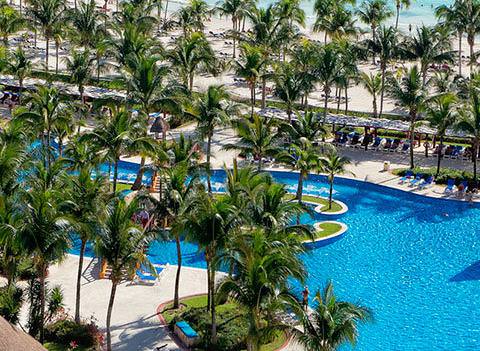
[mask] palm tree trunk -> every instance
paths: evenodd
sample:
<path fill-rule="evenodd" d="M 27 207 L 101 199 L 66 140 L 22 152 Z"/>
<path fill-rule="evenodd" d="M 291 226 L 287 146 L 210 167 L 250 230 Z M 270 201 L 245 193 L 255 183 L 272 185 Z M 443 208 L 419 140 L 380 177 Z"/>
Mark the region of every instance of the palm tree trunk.
<path fill-rule="evenodd" d="M 266 104 L 266 77 L 262 77 L 262 105 L 261 103 L 262 108 L 265 108 Z"/>
<path fill-rule="evenodd" d="M 146 163 L 145 157 L 142 156 L 141 159 L 139 170 L 137 174 L 136 178 L 133 185 L 132 186 L 132 190 L 139 190 L 142 184 L 142 180 L 144 173 L 145 161 Z"/>
<path fill-rule="evenodd" d="M 345 87 L 345 115 L 349 114 L 348 113 L 348 81 Z"/>
<path fill-rule="evenodd" d="M 194 76 L 193 72 L 192 72 L 189 77 L 189 89 L 192 93 L 193 90 Z"/>
<path fill-rule="evenodd" d="M 415 130 L 415 126 L 416 114 L 412 114 L 411 112 L 410 131 L 410 168 L 413 169 L 414 167 L 414 146 L 415 136 L 414 132 Z"/>
<path fill-rule="evenodd" d="M 462 39 L 463 33 L 459 32 L 458 35 L 458 53 L 459 59 L 458 63 L 459 69 L 459 75 L 462 76 Z"/>
<path fill-rule="evenodd" d="M 324 93 L 325 97 L 324 106 L 323 120 L 322 124 L 325 124 L 327 115 L 328 103 L 328 98 L 330 93 L 330 89 L 328 85 L 327 84 L 324 88 Z"/>
<path fill-rule="evenodd" d="M 39 339 L 40 343 L 44 344 L 44 323 L 45 319 L 46 291 L 45 280 L 47 267 L 43 264 L 41 264 L 41 271 L 39 275 L 40 285 L 40 292 L 39 290 L 40 298 L 40 304 L 41 302 L 40 311 L 40 334 Z"/>
<path fill-rule="evenodd" d="M 477 164 L 478 146 L 478 141 L 476 140 L 475 139 L 472 152 L 473 168 L 473 174 L 474 180 L 476 183 L 477 177 Z"/>
<path fill-rule="evenodd" d="M 210 283 L 211 295 L 211 346 L 212 344 L 214 350 L 216 349 L 215 345 L 217 344 L 217 334 L 216 315 L 215 294 L 215 270 L 212 266 L 211 269 Z"/>
<path fill-rule="evenodd" d="M 375 119 L 377 116 L 377 102 L 376 95 L 374 92 L 373 97 L 373 112 Z"/>
<path fill-rule="evenodd" d="M 472 39 L 470 45 L 470 77 L 473 73 L 474 53 L 474 39 Z"/>
<path fill-rule="evenodd" d="M 437 178 L 440 172 L 441 159 L 442 159 L 443 139 L 444 138 L 443 133 L 440 137 L 439 152 L 437 156 L 437 169 L 435 177 L 436 176 Z"/>
<path fill-rule="evenodd" d="M 82 239 L 79 258 L 77 277 L 76 292 L 75 313 L 75 321 L 76 323 L 80 323 L 80 308 L 81 288 L 81 278 L 83 270 L 84 253 L 85 251 L 86 244 L 86 240 Z"/>
<path fill-rule="evenodd" d="M 46 40 L 46 51 L 45 49 L 46 54 L 45 61 L 46 66 L 46 70 L 48 73 L 49 69 L 49 38 L 47 35 Z"/>
<path fill-rule="evenodd" d="M 210 272 L 211 266 L 210 262 L 207 251 L 206 253 L 206 257 L 207 273 L 207 311 L 210 311 L 212 302 L 211 292 L 210 285 Z"/>
<path fill-rule="evenodd" d="M 379 117 L 381 117 L 383 112 L 384 95 L 385 87 L 385 82 L 386 68 L 386 64 L 383 64 L 382 62 L 382 70 L 381 89 L 381 95 L 380 108 Z"/>
<path fill-rule="evenodd" d="M 211 168 L 210 162 L 211 154 L 211 142 L 212 136 L 210 132 L 207 138 L 207 144 L 206 157 L 207 177 L 207 185 L 209 194 L 213 193 L 212 192 L 211 181 L 210 167 Z"/>
<path fill-rule="evenodd" d="M 337 95 L 337 108 L 336 113 L 338 114 L 340 110 L 340 99 L 342 91 L 342 87 L 341 89 L 340 87 Z"/>
<path fill-rule="evenodd" d="M 168 10 L 169 0 L 166 0 L 166 5 L 164 13 L 164 20 L 165 22 L 167 18 Z"/>
<path fill-rule="evenodd" d="M 178 261 L 177 267 L 174 296 L 173 308 L 176 309 L 179 307 L 179 287 L 181 270 L 182 262 L 182 258 L 180 240 L 178 233 L 175 237 L 177 253 L 177 263 Z"/>
<path fill-rule="evenodd" d="M 401 3 L 397 2 L 396 7 L 396 16 L 395 29 L 398 29 L 399 16 L 400 12 L 400 4 Z"/>
<path fill-rule="evenodd" d="M 375 26 L 371 26 L 372 32 L 372 40 L 375 41 L 376 39 L 376 28 Z M 373 53 L 373 65 L 377 64 L 376 63 L 376 56 L 374 51 Z"/>
<path fill-rule="evenodd" d="M 332 208 L 333 190 L 333 185 L 334 179 L 333 175 L 329 177 L 329 204 L 328 209 L 330 210 Z"/>
<path fill-rule="evenodd" d="M 162 3 L 161 1 L 157 1 L 157 11 L 158 23 L 157 30 L 160 31 L 161 17 L 161 8 Z"/>
<path fill-rule="evenodd" d="M 116 281 L 112 279 L 112 284 L 109 302 L 107 312 L 106 326 L 107 332 L 107 351 L 112 351 L 111 338 L 110 323 L 111 325 L 111 317 L 113 309 L 114 302 L 117 285 Z"/>
<path fill-rule="evenodd" d="M 115 159 L 114 164 L 113 184 L 113 193 L 117 192 L 116 191 L 117 186 L 118 170 L 118 159 Z"/>
<path fill-rule="evenodd" d="M 59 62 L 59 46 L 56 42 L 55 47 L 56 55 L 55 72 L 57 74 L 58 74 Z"/>
<path fill-rule="evenodd" d="M 299 203 L 303 202 L 302 201 L 303 187 L 303 180 L 304 176 L 302 172 L 300 172 L 299 175 L 297 188 L 296 197 L 297 198 Z"/>
<path fill-rule="evenodd" d="M 232 19 L 233 25 L 233 57 L 235 60 L 236 56 L 236 32 L 237 28 L 236 19 Z"/>

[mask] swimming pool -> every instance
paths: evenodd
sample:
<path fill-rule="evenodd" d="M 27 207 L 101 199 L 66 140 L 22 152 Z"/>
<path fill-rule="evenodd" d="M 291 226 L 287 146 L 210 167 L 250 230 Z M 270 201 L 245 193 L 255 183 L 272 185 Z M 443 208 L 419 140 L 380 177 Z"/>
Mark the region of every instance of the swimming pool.
<path fill-rule="evenodd" d="M 335 183 L 335 197 L 348 205 L 349 211 L 336 219 L 347 224 L 349 229 L 341 239 L 329 245 L 313 249 L 303 257 L 309 273 L 307 283 L 311 291 L 321 287 L 329 278 L 334 282 L 336 294 L 341 298 L 362 303 L 373 309 L 376 323 L 361 326 L 359 342 L 355 350 L 480 350 L 480 284 L 480 239 L 477 233 L 480 228 L 480 207 L 460 202 L 432 199 L 364 182 L 338 178 Z M 150 250 L 151 258 L 154 263 L 176 263 L 175 242 L 159 243 L 153 244 Z M 183 242 L 184 266 L 205 267 L 205 262 L 195 245 Z M 327 186 L 324 177 L 311 175 L 305 184 L 305 194 L 323 195 Z M 294 191 L 296 187 L 297 175 L 292 173 L 271 172 L 275 179 Z M 213 175 L 213 185 L 216 190 L 222 190 L 224 171 L 216 171 Z M 303 219 L 308 221 L 323 220 L 319 214 L 315 219 Z M 299 294 L 301 287 L 297 283 L 294 288 Z"/>

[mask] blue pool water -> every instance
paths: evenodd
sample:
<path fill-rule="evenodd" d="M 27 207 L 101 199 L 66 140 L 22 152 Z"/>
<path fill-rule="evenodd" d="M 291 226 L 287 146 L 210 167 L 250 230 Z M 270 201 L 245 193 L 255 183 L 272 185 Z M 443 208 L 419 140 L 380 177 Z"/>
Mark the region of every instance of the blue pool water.
<path fill-rule="evenodd" d="M 347 224 L 349 229 L 341 239 L 329 245 L 312 249 L 303 259 L 309 272 L 307 284 L 312 292 L 331 279 L 340 298 L 362 303 L 373 309 L 375 316 L 375 323 L 362 326 L 357 350 L 363 351 L 382 350 L 480 350 L 480 239 L 478 233 L 480 229 L 480 207 L 460 202 L 431 199 L 367 183 L 338 178 L 335 183 L 335 197 L 348 205 L 349 211 L 336 219 Z M 156 243 L 150 248 L 151 259 L 156 263 L 176 263 L 175 242 Z M 184 266 L 205 267 L 203 256 L 199 254 L 195 245 L 183 242 Z M 322 176 L 311 175 L 305 185 L 305 194 L 323 195 L 327 185 Z M 271 172 L 277 181 L 287 184 L 289 190 L 294 191 L 296 187 L 297 175 L 288 173 Z M 221 191 L 224 175 L 223 171 L 216 171 L 213 176 L 213 186 Z M 317 218 L 303 218 L 304 222 L 324 219 L 319 214 Z M 296 283 L 294 289 L 299 293 L 302 287 Z"/>

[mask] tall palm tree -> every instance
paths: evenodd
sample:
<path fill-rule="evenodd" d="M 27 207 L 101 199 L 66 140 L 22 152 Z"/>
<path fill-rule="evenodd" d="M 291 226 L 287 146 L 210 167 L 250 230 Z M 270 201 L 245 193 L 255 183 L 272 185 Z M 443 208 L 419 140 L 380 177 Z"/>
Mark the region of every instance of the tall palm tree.
<path fill-rule="evenodd" d="M 136 199 L 128 204 L 123 200 L 114 197 L 107 205 L 106 216 L 104 223 L 98 233 L 98 237 L 95 248 L 98 255 L 107 262 L 111 270 L 110 277 L 112 284 L 106 319 L 107 340 L 107 350 L 112 351 L 110 326 L 117 287 L 124 277 L 125 271 L 130 277 L 135 271 L 137 265 L 142 264 L 149 266 L 149 264 L 145 250 L 149 243 L 149 239 L 140 227 L 133 223 L 132 218 L 139 209 Z"/>
<path fill-rule="evenodd" d="M 246 13 L 246 2 L 241 0 L 224 0 L 218 4 L 215 10 L 221 15 L 228 16 L 231 18 L 232 24 L 233 53 L 233 58 L 236 59 L 236 52 L 238 32 L 240 31 L 241 19 Z"/>
<path fill-rule="evenodd" d="M 0 3 L 0 36 L 2 39 L 5 46 L 8 47 L 9 43 L 8 41 L 8 37 L 18 32 L 24 28 L 26 24 L 25 20 L 21 14 L 16 10 L 10 6 L 5 2 Z"/>
<path fill-rule="evenodd" d="M 437 167 L 436 176 L 439 176 L 441 160 L 443 156 L 441 151 L 443 148 L 444 137 L 446 133 L 446 130 L 455 124 L 458 115 L 456 109 L 457 99 L 455 95 L 451 93 L 447 93 L 435 97 L 426 104 L 425 113 L 431 125 L 437 128 L 437 136 L 440 137 L 439 149 L 440 151 L 437 156 Z"/>
<path fill-rule="evenodd" d="M 195 75 L 201 69 L 207 70 L 211 73 L 215 74 L 217 69 L 215 54 L 210 44 L 203 33 L 196 32 L 184 37 L 180 37 L 176 42 L 173 48 L 167 52 L 166 56 L 170 60 L 173 70 L 175 70 L 185 86 L 187 86 L 192 92 L 193 88 Z"/>
<path fill-rule="evenodd" d="M 320 172 L 326 174 L 329 182 L 329 204 L 328 209 L 331 209 L 332 205 L 332 200 L 334 180 L 335 176 L 343 174 L 350 173 L 345 167 L 350 164 L 350 160 L 346 157 L 341 156 L 335 151 L 327 152 L 325 156 L 320 158 L 319 169 Z"/>
<path fill-rule="evenodd" d="M 56 22 L 52 29 L 52 38 L 54 42 L 55 48 L 55 73 L 58 74 L 59 68 L 59 60 L 60 52 L 59 54 L 61 44 L 65 38 L 67 34 L 67 31 L 64 23 L 62 22 Z"/>
<path fill-rule="evenodd" d="M 279 125 L 279 121 L 272 118 L 265 118 L 258 115 L 254 115 L 251 119 L 244 118 L 236 121 L 233 124 L 237 134 L 240 139 L 239 141 L 233 144 L 228 144 L 224 146 L 224 149 L 229 150 L 237 150 L 246 157 L 252 156 L 253 159 L 258 161 L 258 170 L 261 170 L 263 165 L 263 159 L 268 156 L 274 156 L 278 153 L 279 143 L 277 129 Z"/>
<path fill-rule="evenodd" d="M 260 78 L 262 69 L 267 63 L 262 52 L 258 47 L 252 46 L 248 44 L 243 44 L 241 47 L 242 54 L 241 55 L 241 59 L 235 61 L 235 68 L 236 74 L 244 79 L 247 83 L 250 89 L 250 93 L 251 113 L 253 117 L 256 100 L 256 91 L 255 91 L 258 79 Z"/>
<path fill-rule="evenodd" d="M 373 116 L 376 118 L 378 116 L 377 111 L 377 99 L 378 95 L 381 90 L 382 82 L 382 75 L 379 71 L 375 74 L 372 73 L 368 74 L 365 72 L 361 72 L 360 75 L 361 83 L 372 97 L 373 112 Z"/>
<path fill-rule="evenodd" d="M 404 8 L 407 9 L 410 7 L 411 3 L 411 1 L 409 0 L 395 0 L 396 13 L 395 28 L 396 29 L 398 29 L 399 18 L 400 14 L 400 10 Z"/>
<path fill-rule="evenodd" d="M 327 44 L 327 39 L 329 36 L 331 40 L 339 39 L 346 36 L 352 36 L 356 34 L 357 30 L 353 16 L 352 12 L 348 10 L 341 6 L 334 5 L 331 12 L 328 15 L 321 18 L 317 17 L 317 19 L 314 25 L 314 31 L 324 31 L 324 43 Z"/>
<path fill-rule="evenodd" d="M 391 27 L 380 26 L 377 33 L 377 37 L 375 41 L 370 41 L 370 46 L 371 50 L 379 55 L 381 74 L 381 88 L 380 105 L 379 116 L 381 116 L 383 111 L 383 107 L 385 87 L 386 73 L 388 66 L 389 62 L 393 59 L 398 55 L 398 36 L 397 32 L 395 28 L 390 26 Z"/>
<path fill-rule="evenodd" d="M 184 226 L 187 237 L 187 239 L 197 244 L 204 253 L 207 264 L 207 282 L 208 300 L 207 307 L 211 314 L 211 344 L 214 349 L 217 341 L 216 328 L 215 285 L 215 275 L 218 263 L 218 256 L 230 238 L 232 231 L 238 224 L 238 214 L 233 206 L 228 203 L 225 199 L 216 199 L 212 197 L 200 186 L 188 204 L 187 216 L 184 221 Z"/>
<path fill-rule="evenodd" d="M 461 18 L 465 20 L 465 31 L 467 35 L 467 42 L 470 48 L 470 74 L 474 73 L 473 72 L 473 64 L 476 62 L 474 58 L 474 50 L 475 40 L 476 36 L 480 33 L 480 2 L 476 0 L 465 1 L 465 4 L 462 8 L 465 14 Z"/>
<path fill-rule="evenodd" d="M 295 69 L 293 65 L 289 63 L 283 63 L 277 68 L 274 77 L 275 86 L 274 91 L 275 96 L 285 103 L 289 124 L 291 120 L 295 102 L 299 100 L 303 92 L 303 75 Z"/>
<path fill-rule="evenodd" d="M 462 76 L 462 43 L 463 35 L 466 29 L 466 24 L 469 20 L 465 18 L 466 9 L 464 8 L 466 1 L 462 0 L 457 0 L 450 6 L 442 5 L 437 8 L 435 13 L 441 24 L 445 25 L 451 28 L 457 32 L 458 42 L 458 61 L 459 75 Z"/>
<path fill-rule="evenodd" d="M 241 238 L 235 245 L 231 257 L 232 264 L 235 269 L 235 275 L 227 277 L 221 281 L 218 292 L 220 297 L 229 297 L 247 311 L 248 331 L 246 338 L 247 351 L 259 351 L 261 344 L 266 342 L 267 338 L 275 331 L 286 329 L 286 325 L 275 318 L 270 318 L 276 313 L 288 310 L 293 306 L 297 309 L 298 304 L 288 289 L 288 280 L 293 278 L 302 281 L 305 276 L 303 264 L 298 255 L 298 246 L 294 246 L 286 239 L 273 238 L 260 227 L 251 229 L 242 233 Z"/>
<path fill-rule="evenodd" d="M 23 192 L 19 208 L 22 219 L 21 227 L 19 229 L 18 237 L 25 251 L 32 255 L 34 267 L 39 280 L 40 318 L 39 340 L 43 343 L 44 339 L 44 333 L 46 284 L 45 282 L 50 265 L 62 259 L 68 248 L 68 232 L 70 224 L 67 218 L 63 215 L 59 209 L 60 189 L 52 187 L 47 184 L 41 179 L 36 179 L 32 176 L 32 189 L 28 191 Z M 45 170 L 43 165 L 39 162 L 34 170 L 33 174 L 50 174 L 51 169 Z"/>
<path fill-rule="evenodd" d="M 452 62 L 456 51 L 451 50 L 451 42 L 449 36 L 445 34 L 438 28 L 424 26 L 417 27 L 416 34 L 408 40 L 406 42 L 405 53 L 408 58 L 420 60 L 420 71 L 422 75 L 422 83 L 425 87 L 428 69 L 432 63 L 439 63 Z"/>
<path fill-rule="evenodd" d="M 23 84 L 25 77 L 29 75 L 31 71 L 32 67 L 32 62 L 26 55 L 22 47 L 20 46 L 14 52 L 11 59 L 8 63 L 8 70 L 14 77 L 18 79 L 19 87 L 19 102 L 20 104 L 23 91 Z"/>
<path fill-rule="evenodd" d="M 96 40 L 96 36 L 101 32 L 106 30 L 102 24 L 105 20 L 107 15 L 97 9 L 95 0 L 85 1 L 87 2 L 82 1 L 79 6 L 69 11 L 67 18 L 74 31 L 71 36 L 72 41 L 85 49 L 92 49 Z"/>
<path fill-rule="evenodd" d="M 327 132 L 325 128 L 318 117 L 318 114 L 312 111 L 307 111 L 304 113 L 297 113 L 296 119 L 291 122 L 291 124 L 285 123 L 281 125 L 281 129 L 284 130 L 284 134 L 296 145 L 301 146 L 304 141 L 305 140 L 311 143 L 313 143 L 319 139 L 319 137 L 323 137 Z"/>
<path fill-rule="evenodd" d="M 121 156 L 129 152 L 138 152 L 145 150 L 150 152 L 154 152 L 153 139 L 144 136 L 142 131 L 146 125 L 133 117 L 131 112 L 127 110 L 124 106 L 119 106 L 110 105 L 106 107 L 111 111 L 106 115 L 100 117 L 96 128 L 90 132 L 83 135 L 80 140 L 87 141 L 91 141 L 99 151 L 104 153 L 106 159 L 111 166 L 113 162 L 113 193 L 116 193 L 118 174 L 118 165 Z"/>
<path fill-rule="evenodd" d="M 278 161 L 286 165 L 291 169 L 299 172 L 296 198 L 300 204 L 302 202 L 303 188 L 303 183 L 310 173 L 318 168 L 319 164 L 319 159 L 318 150 L 312 146 L 308 140 L 304 140 L 301 146 L 292 143 L 288 149 L 278 154 L 276 158 Z"/>
<path fill-rule="evenodd" d="M 469 98 L 466 104 L 465 109 L 460 109 L 460 117 L 456 127 L 457 128 L 466 132 L 472 135 L 472 151 L 473 171 L 473 175 L 476 182 L 477 176 L 477 161 L 478 153 L 480 142 L 480 94 L 476 88 L 470 86 Z"/>
<path fill-rule="evenodd" d="M 91 79 L 93 72 L 93 66 L 94 58 L 88 50 L 83 51 L 75 50 L 71 52 L 71 57 L 65 57 L 64 61 L 65 61 L 67 69 L 70 75 L 70 82 L 77 85 L 80 96 L 80 101 L 83 105 L 85 103 L 84 98 L 84 92 L 85 84 Z"/>
<path fill-rule="evenodd" d="M 231 118 L 238 114 L 238 105 L 229 103 L 229 95 L 223 86 L 217 86 L 213 85 L 208 88 L 206 93 L 197 100 L 191 113 L 197 122 L 197 134 L 202 141 L 206 140 L 206 164 L 208 191 L 210 194 L 212 190 L 210 178 L 211 160 L 211 151 L 212 139 L 214 132 L 219 126 L 228 124 Z"/>
<path fill-rule="evenodd" d="M 356 304 L 340 300 L 335 296 L 332 283 L 328 282 L 325 287 L 322 294 L 319 290 L 315 297 L 316 304 L 314 310 L 311 314 L 304 312 L 302 313 L 303 331 L 296 331 L 296 338 L 302 346 L 311 351 L 330 351 L 339 349 L 342 345 L 349 343 L 354 347 L 358 337 L 358 324 L 369 322 L 373 321 L 373 315 L 371 310 L 363 306 Z"/>
<path fill-rule="evenodd" d="M 329 99 L 332 87 L 338 79 L 342 71 L 342 61 L 339 55 L 339 51 L 334 43 L 330 43 L 321 48 L 316 60 L 315 75 L 322 85 L 324 94 L 324 100 L 323 123 L 325 123 L 328 107 L 328 99 Z"/>
<path fill-rule="evenodd" d="M 73 225 L 81 241 L 77 277 L 76 297 L 75 304 L 75 322 L 80 323 L 80 317 L 81 278 L 83 271 L 83 260 L 87 241 L 94 239 L 94 234 L 98 228 L 104 214 L 104 204 L 107 200 L 107 194 L 108 184 L 106 179 L 101 176 L 91 177 L 92 169 L 88 167 L 84 167 L 77 175 L 69 175 L 64 177 L 63 183 L 66 189 L 64 203 L 63 202 L 64 210 L 74 218 Z"/>
<path fill-rule="evenodd" d="M 32 5 L 29 9 L 30 14 L 40 26 L 46 41 L 45 48 L 45 60 L 46 70 L 48 71 L 49 67 L 48 63 L 49 59 L 49 47 L 50 41 L 53 37 L 53 30 L 56 24 L 62 21 L 64 16 L 65 6 L 65 0 L 30 0 Z"/>
<path fill-rule="evenodd" d="M 388 89 L 388 94 L 404 108 L 408 111 L 410 126 L 409 135 L 410 133 L 410 168 L 414 169 L 414 154 L 413 152 L 415 136 L 415 126 L 417 121 L 417 117 L 424 104 L 425 96 L 425 91 L 421 76 L 417 66 L 415 65 L 406 72 L 403 77 L 399 80 L 392 78 L 389 80 Z"/>
<path fill-rule="evenodd" d="M 358 9 L 356 13 L 360 21 L 367 25 L 369 25 L 372 33 L 372 39 L 375 41 L 377 37 L 377 28 L 386 20 L 393 15 L 393 13 L 387 4 L 386 0 L 365 0 Z M 375 65 L 375 53 L 373 56 L 373 62 Z"/>

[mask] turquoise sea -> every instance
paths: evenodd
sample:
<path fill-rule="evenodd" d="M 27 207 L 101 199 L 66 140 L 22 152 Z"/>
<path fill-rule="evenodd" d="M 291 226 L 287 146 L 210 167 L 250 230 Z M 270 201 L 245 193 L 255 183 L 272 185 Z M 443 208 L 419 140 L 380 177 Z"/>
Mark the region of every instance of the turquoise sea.
<path fill-rule="evenodd" d="M 411 6 L 407 9 L 403 9 L 400 14 L 399 27 L 407 31 L 410 24 L 414 27 L 421 24 L 432 25 L 436 23 L 436 19 L 434 13 L 435 8 L 444 4 L 451 4 L 454 0 L 411 0 Z M 314 20 L 313 8 L 314 0 L 302 0 L 302 7 L 305 11 L 307 15 L 307 23 L 311 24 Z M 275 1 L 273 0 L 258 0 L 259 6 L 267 6 Z M 209 4 L 213 6 L 218 3 L 218 0 L 206 0 Z M 395 9 L 395 0 L 388 0 L 393 11 Z M 176 3 L 171 5 L 172 10 L 180 5 Z M 395 15 L 390 19 L 390 23 L 393 24 L 395 20 Z M 357 0 L 357 7 L 361 4 L 362 0 Z M 187 0 L 182 0 L 181 3 L 185 3 Z"/>

